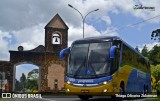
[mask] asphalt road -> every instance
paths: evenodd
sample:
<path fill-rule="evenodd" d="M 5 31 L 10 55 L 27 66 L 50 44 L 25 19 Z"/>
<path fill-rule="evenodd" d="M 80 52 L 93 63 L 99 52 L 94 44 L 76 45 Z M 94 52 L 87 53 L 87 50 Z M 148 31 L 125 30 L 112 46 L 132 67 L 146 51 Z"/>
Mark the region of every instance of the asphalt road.
<path fill-rule="evenodd" d="M 33 98 L 35 99 L 28 98 L 24 99 L 18 98 L 20 99 L 15 98 L 9 99 L 2 99 L 1 97 L 0 101 L 83 101 L 81 100 L 77 97 L 48 97 L 50 98 L 46 97 L 48 98 L 44 97 L 42 98 Z M 121 101 L 120 99 L 112 99 L 108 97 L 94 97 L 88 100 L 89 101 Z M 141 99 L 143 98 L 139 99 L 122 99 L 122 101 L 126 101 L 130 100 L 128 101 L 144 101 L 146 98 Z"/>

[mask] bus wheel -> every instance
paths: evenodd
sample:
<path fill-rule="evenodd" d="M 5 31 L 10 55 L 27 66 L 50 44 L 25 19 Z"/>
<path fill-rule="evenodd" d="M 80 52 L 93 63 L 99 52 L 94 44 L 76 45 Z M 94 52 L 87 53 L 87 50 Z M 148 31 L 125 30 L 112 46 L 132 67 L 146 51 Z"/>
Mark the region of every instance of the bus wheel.
<path fill-rule="evenodd" d="M 125 94 L 124 83 L 125 82 L 121 82 L 120 87 L 120 94 Z"/>
<path fill-rule="evenodd" d="M 78 97 L 82 100 L 88 100 L 90 97 L 91 96 L 83 95 L 79 95 Z"/>
<path fill-rule="evenodd" d="M 146 94 L 148 94 L 148 84 L 146 87 Z"/>
<path fill-rule="evenodd" d="M 143 89 L 143 94 L 146 94 L 146 86 L 144 84 Z"/>

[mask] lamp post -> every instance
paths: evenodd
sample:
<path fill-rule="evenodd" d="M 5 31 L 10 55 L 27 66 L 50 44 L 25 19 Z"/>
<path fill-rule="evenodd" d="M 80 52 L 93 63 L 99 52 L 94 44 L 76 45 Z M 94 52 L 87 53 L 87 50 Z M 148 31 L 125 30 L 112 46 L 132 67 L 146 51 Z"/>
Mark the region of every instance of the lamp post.
<path fill-rule="evenodd" d="M 76 10 L 77 11 L 78 11 L 82 18 L 83 22 L 83 39 L 84 37 L 84 23 L 87 16 L 88 15 L 93 12 L 98 11 L 100 9 L 96 9 L 87 13 L 84 17 L 81 13 L 81 12 L 71 5 L 69 3 L 68 6 Z"/>

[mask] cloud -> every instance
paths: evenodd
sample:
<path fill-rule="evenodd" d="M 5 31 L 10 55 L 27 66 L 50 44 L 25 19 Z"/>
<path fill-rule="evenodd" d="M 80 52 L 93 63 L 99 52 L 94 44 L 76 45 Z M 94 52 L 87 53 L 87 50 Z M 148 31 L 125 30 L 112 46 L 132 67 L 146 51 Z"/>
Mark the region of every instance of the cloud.
<path fill-rule="evenodd" d="M 152 42 L 154 43 L 150 43 L 138 45 L 138 48 L 141 52 L 143 48 L 146 44 L 146 46 L 149 52 L 155 45 L 160 45 L 158 42 Z"/>
<path fill-rule="evenodd" d="M 44 45 L 44 38 L 45 34 L 44 29 L 44 24 L 40 24 L 29 28 L 25 28 L 17 31 L 8 32 L 4 32 L 0 30 L 0 60 L 8 60 L 9 62 L 9 52 L 7 51 L 12 50 L 17 50 L 18 46 L 23 46 L 24 48 L 24 50 L 30 50 L 35 48 L 40 45 Z"/>
<path fill-rule="evenodd" d="M 101 32 L 101 34 L 107 36 L 105 35 L 110 36 L 119 36 L 118 31 L 117 33 L 118 29 L 116 27 L 110 26 L 112 27 L 107 27 L 107 29 L 106 30 Z"/>
<path fill-rule="evenodd" d="M 44 45 L 44 38 L 45 34 L 44 29 L 44 24 L 39 24 L 37 25 L 29 28 L 25 28 L 18 31 L 14 31 L 12 32 L 16 39 L 16 44 L 12 45 L 10 48 L 10 49 L 14 49 L 18 47 L 19 46 L 23 46 L 24 48 L 24 50 L 29 50 L 34 48 L 38 46 L 39 45 Z"/>
<path fill-rule="evenodd" d="M 111 25 L 111 20 L 109 16 L 102 16 L 102 20 L 106 22 L 107 25 Z"/>
<path fill-rule="evenodd" d="M 88 37 L 103 36 L 119 36 L 119 34 L 115 31 L 113 30 L 117 29 L 113 27 L 109 27 L 104 31 L 100 32 L 95 29 L 92 25 L 85 24 L 84 35 L 85 38 Z M 68 36 L 69 34 L 69 39 L 68 46 L 70 46 L 72 42 L 78 39 L 83 38 L 83 31 L 81 27 L 75 27 L 71 25 L 68 26 L 70 26 L 69 29 L 68 34 L 69 32 Z M 113 33 L 110 33 L 111 32 Z"/>
<path fill-rule="evenodd" d="M 18 46 L 23 46 L 24 48 L 24 50 L 30 50 L 35 48 L 39 45 L 44 45 L 45 34 L 44 29 L 44 25 L 46 24 L 40 24 L 29 28 L 25 28 L 18 31 L 16 31 L 10 32 L 13 34 L 9 34 L 9 32 L 2 32 L 1 30 L 0 35 L 1 35 L 0 38 L 1 39 L 0 41 L 1 45 L 0 46 L 1 50 L 0 55 L 1 56 L 0 59 L 5 60 L 9 60 L 9 50 L 17 50 Z M 86 37 L 103 36 L 109 35 L 107 36 L 114 36 L 119 34 L 116 32 L 112 32 L 112 31 L 116 29 L 117 28 L 112 27 L 108 27 L 105 31 L 101 32 L 99 32 L 91 25 L 85 24 L 84 35 L 86 39 Z M 73 41 L 79 39 L 79 38 L 83 38 L 83 32 L 82 27 L 75 27 L 71 25 L 69 25 L 68 36 L 69 34 L 69 39 L 68 46 L 70 46 Z M 9 43 L 12 42 L 12 41 L 14 37 L 15 42 L 13 43 Z M 9 40 L 4 40 L 4 38 L 6 38 Z M 111 31 L 112 33 L 110 33 Z"/>
<path fill-rule="evenodd" d="M 85 37 L 104 35 L 119 35 L 118 33 L 113 30 L 118 30 L 112 24 L 113 22 L 110 17 L 108 13 L 121 14 L 119 13 L 126 14 L 130 14 L 136 18 L 141 18 L 142 20 L 155 16 L 160 13 L 158 11 L 160 8 L 159 0 L 152 0 L 148 1 L 144 0 L 140 0 L 144 7 L 145 6 L 152 6 L 156 8 L 156 10 L 154 11 L 142 10 L 133 10 L 134 3 L 133 0 L 119 0 L 117 3 L 117 0 L 99 0 L 97 3 L 97 0 L 42 0 L 7 0 L 1 0 L 0 3 L 0 13 L 1 11 L 0 18 L 0 53 L 0 59 L 4 59 L 9 60 L 9 54 L 8 50 L 17 50 L 17 47 L 21 45 L 23 46 L 25 50 L 29 50 L 34 48 L 38 46 L 39 45 L 44 45 L 44 27 L 52 18 L 57 12 L 67 24 L 69 27 L 69 45 L 75 40 L 81 38 L 82 38 L 82 19 L 79 13 L 72 8 L 69 7 L 68 4 L 73 4 L 71 5 L 75 7 L 84 15 L 93 10 L 98 8 L 99 10 L 96 12 L 94 12 L 88 16 L 87 15 L 87 19 L 90 19 L 95 18 L 95 20 L 103 19 L 102 20 L 110 27 L 106 27 L 105 31 L 99 32 L 91 25 L 89 25 L 85 23 Z M 160 19 L 154 19 L 148 22 L 152 23 L 159 23 Z"/>
<path fill-rule="evenodd" d="M 72 8 L 69 7 L 68 4 L 72 4 L 77 9 L 84 15 L 91 11 L 98 8 L 100 10 L 98 11 L 93 13 L 88 16 L 90 19 L 90 17 L 94 17 L 100 20 L 102 16 L 106 16 L 109 12 L 117 14 L 122 13 L 129 13 L 138 18 L 147 19 L 154 16 L 158 15 L 159 13 L 160 6 L 159 5 L 159 0 L 150 0 L 148 1 L 144 0 L 140 0 L 141 3 L 142 1 L 143 6 L 152 6 L 156 8 L 155 11 L 145 10 L 134 10 L 133 8 L 134 4 L 133 0 L 119 0 L 117 3 L 117 0 L 99 0 L 97 3 L 97 0 L 46 0 L 11 0 L 13 1 L 7 0 L 1 0 L 0 3 L 0 13 L 1 11 L 0 19 L 1 17 L 0 24 L 0 29 L 3 31 L 15 31 L 23 29 L 32 27 L 40 23 L 45 23 L 49 21 L 56 13 L 59 13 L 63 20 L 68 23 L 71 24 L 76 27 L 80 27 L 81 26 L 81 22 L 80 21 L 82 20 L 80 14 Z M 149 22 L 153 23 L 159 23 L 160 21 L 159 19 L 154 19 Z M 110 21 L 108 17 L 105 23 L 110 24 Z"/>
<path fill-rule="evenodd" d="M 159 15 L 159 11 L 160 7 L 159 0 L 148 0 L 150 1 L 143 0 L 139 0 L 144 7 L 155 7 L 155 11 L 153 11 L 145 9 L 139 10 L 141 9 L 135 10 L 134 11 L 133 7 L 135 4 L 133 0 L 119 0 L 119 2 L 115 2 L 115 5 L 122 10 L 121 12 L 123 11 L 125 13 L 129 13 L 136 17 L 137 18 L 142 18 L 140 19 L 145 20 L 153 17 Z M 158 17 L 154 19 L 148 21 L 148 22 L 153 23 L 160 23 L 160 20 L 158 19 L 157 19 Z M 117 0 L 113 0 L 115 1 Z"/>
<path fill-rule="evenodd" d="M 7 32 L 2 32 L 0 29 L 0 59 L 4 60 L 9 59 L 8 52 L 8 46 L 11 40 L 11 35 Z"/>

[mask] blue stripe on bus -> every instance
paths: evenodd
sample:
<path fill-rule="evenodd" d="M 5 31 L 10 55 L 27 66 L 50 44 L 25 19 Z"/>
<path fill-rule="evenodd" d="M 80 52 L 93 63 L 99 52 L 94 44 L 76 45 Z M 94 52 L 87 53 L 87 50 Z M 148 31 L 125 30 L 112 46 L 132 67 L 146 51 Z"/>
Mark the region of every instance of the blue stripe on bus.
<path fill-rule="evenodd" d="M 141 71 L 136 70 L 138 69 L 133 69 L 130 74 L 128 78 L 128 80 L 126 86 L 126 92 L 143 92 L 144 88 L 144 84 L 147 85 L 148 85 L 148 92 L 151 92 L 151 79 L 150 75 Z"/>
<path fill-rule="evenodd" d="M 112 76 L 105 76 L 107 77 L 103 77 L 94 79 L 78 79 L 67 77 L 66 76 L 66 81 L 68 81 L 72 83 L 76 83 L 79 84 L 77 83 L 82 84 L 97 84 L 101 83 L 105 81 L 109 81 L 112 80 Z"/>

